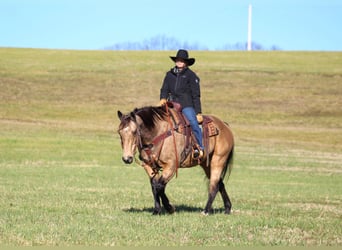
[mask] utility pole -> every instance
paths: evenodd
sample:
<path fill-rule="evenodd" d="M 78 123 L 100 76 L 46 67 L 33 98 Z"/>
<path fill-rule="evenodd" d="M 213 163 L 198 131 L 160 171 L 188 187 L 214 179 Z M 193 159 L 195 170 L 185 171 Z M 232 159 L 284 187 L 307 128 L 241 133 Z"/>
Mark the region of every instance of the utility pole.
<path fill-rule="evenodd" d="M 247 46 L 247 50 L 250 51 L 252 50 L 252 6 L 253 5 L 249 4 L 248 13 L 248 37 Z"/>

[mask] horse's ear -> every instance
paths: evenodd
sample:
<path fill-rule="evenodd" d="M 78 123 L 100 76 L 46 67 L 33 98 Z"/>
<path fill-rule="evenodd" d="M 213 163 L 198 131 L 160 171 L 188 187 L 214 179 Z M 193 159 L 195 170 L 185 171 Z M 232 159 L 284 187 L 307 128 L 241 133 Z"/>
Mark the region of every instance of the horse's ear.
<path fill-rule="evenodd" d="M 134 122 L 135 120 L 136 122 L 135 114 L 136 113 L 132 112 L 131 111 L 130 116 Z"/>
<path fill-rule="evenodd" d="M 117 113 L 119 119 L 121 120 L 122 116 L 123 116 L 122 112 L 118 110 Z"/>

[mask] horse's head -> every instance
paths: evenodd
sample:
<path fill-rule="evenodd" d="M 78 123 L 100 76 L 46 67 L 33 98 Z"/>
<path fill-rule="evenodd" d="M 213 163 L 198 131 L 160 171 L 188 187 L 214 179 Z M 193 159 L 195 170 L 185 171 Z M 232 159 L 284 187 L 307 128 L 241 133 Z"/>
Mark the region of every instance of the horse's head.
<path fill-rule="evenodd" d="M 138 140 L 138 129 L 134 113 L 131 113 L 127 115 L 122 114 L 119 110 L 117 113 L 120 120 L 120 124 L 119 127 L 118 132 L 120 136 L 123 153 L 122 158 L 123 162 L 127 164 L 131 164 L 133 161 L 137 146 Z"/>
<path fill-rule="evenodd" d="M 161 120 L 165 119 L 166 113 L 164 108 L 158 107 L 142 107 L 144 108 L 137 109 L 126 115 L 122 114 L 119 110 L 117 113 L 120 121 L 118 132 L 120 136 L 123 153 L 122 160 L 127 164 L 132 164 L 137 148 L 141 151 L 144 143 L 149 144 L 153 138 L 157 135 L 159 130 L 161 126 L 157 126 Z"/>

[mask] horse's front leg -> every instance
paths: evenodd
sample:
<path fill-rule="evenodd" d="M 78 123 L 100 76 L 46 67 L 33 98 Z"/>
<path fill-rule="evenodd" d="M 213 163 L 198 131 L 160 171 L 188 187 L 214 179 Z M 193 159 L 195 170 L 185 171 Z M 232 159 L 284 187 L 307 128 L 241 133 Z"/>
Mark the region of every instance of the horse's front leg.
<path fill-rule="evenodd" d="M 161 213 L 160 195 L 157 185 L 159 177 L 160 179 L 159 173 L 156 173 L 152 168 L 150 165 L 143 163 L 143 167 L 149 177 L 152 190 L 152 192 L 154 200 L 154 206 L 153 215 L 157 215 Z"/>
<path fill-rule="evenodd" d="M 167 168 L 163 168 L 162 176 L 158 173 L 154 172 L 150 165 L 144 164 L 143 166 L 147 174 L 149 175 L 151 184 L 152 191 L 154 199 L 154 208 L 153 215 L 156 215 L 161 213 L 161 205 L 160 201 L 161 199 L 163 205 L 167 212 L 171 214 L 175 212 L 175 207 L 171 204 L 170 203 L 168 198 L 165 192 L 165 189 L 168 182 L 173 176 L 174 173 Z"/>
<path fill-rule="evenodd" d="M 159 214 L 161 211 L 160 202 L 160 198 L 161 200 L 163 205 L 166 211 L 171 214 L 174 213 L 175 209 L 173 205 L 171 205 L 167 196 L 165 192 L 166 184 L 165 179 L 161 176 L 158 175 L 151 179 L 151 184 L 155 202 L 155 208 L 153 214 Z"/>
<path fill-rule="evenodd" d="M 175 207 L 170 203 L 168 198 L 165 192 L 166 187 L 167 183 L 171 180 L 175 173 L 175 168 L 173 165 L 174 161 L 173 163 L 172 161 L 162 165 L 163 170 L 160 178 L 159 179 L 159 183 L 158 181 L 159 187 L 158 185 L 160 197 L 162 201 L 163 205 L 167 212 L 171 214 L 175 212 Z"/>
<path fill-rule="evenodd" d="M 163 178 L 160 178 L 160 183 L 161 183 L 159 192 L 162 203 L 167 212 L 171 214 L 175 212 L 175 207 L 170 203 L 168 198 L 165 192 L 166 187 L 166 183 L 164 182 Z"/>
<path fill-rule="evenodd" d="M 154 206 L 153 215 L 157 215 L 161 213 L 160 195 L 159 193 L 160 193 L 158 186 L 158 180 L 156 178 L 152 178 L 150 179 L 151 183 L 152 191 L 154 199 Z"/>

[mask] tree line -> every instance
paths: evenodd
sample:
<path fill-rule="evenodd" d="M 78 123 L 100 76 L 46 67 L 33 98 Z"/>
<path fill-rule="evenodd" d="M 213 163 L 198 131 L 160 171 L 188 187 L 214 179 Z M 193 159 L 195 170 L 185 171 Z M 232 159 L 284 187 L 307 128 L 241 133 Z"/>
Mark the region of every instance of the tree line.
<path fill-rule="evenodd" d="M 105 50 L 177 50 L 180 48 L 191 50 L 210 50 L 207 46 L 196 43 L 182 42 L 173 37 L 169 37 L 165 35 L 160 35 L 147 39 L 140 42 L 128 42 L 116 43 L 112 45 L 104 47 Z M 213 50 L 247 50 L 247 43 L 240 42 L 233 44 L 225 44 Z M 268 48 L 266 48 L 260 44 L 252 41 L 252 50 L 282 50 L 278 46 L 274 45 Z"/>

